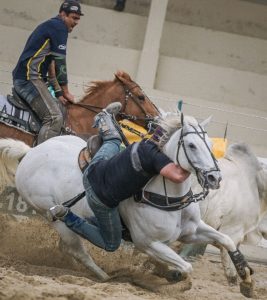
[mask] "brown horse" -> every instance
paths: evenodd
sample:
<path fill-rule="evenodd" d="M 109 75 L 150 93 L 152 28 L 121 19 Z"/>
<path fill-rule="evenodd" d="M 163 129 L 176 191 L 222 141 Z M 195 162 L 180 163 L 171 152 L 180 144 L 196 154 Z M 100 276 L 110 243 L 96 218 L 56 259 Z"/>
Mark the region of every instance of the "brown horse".
<path fill-rule="evenodd" d="M 92 127 L 94 116 L 102 109 L 112 102 L 118 101 L 122 103 L 122 110 L 117 119 L 128 119 L 141 126 L 147 127 L 154 117 L 160 114 L 157 108 L 144 93 L 138 84 L 132 80 L 128 74 L 122 71 L 118 71 L 113 81 L 93 81 L 88 87 L 82 99 L 78 103 L 72 104 L 68 104 L 66 108 L 66 129 L 87 140 L 87 138 L 96 132 Z M 4 123 L 0 122 L 0 138 L 12 138 L 21 140 L 31 146 L 32 146 L 36 137 L 35 135 Z"/>

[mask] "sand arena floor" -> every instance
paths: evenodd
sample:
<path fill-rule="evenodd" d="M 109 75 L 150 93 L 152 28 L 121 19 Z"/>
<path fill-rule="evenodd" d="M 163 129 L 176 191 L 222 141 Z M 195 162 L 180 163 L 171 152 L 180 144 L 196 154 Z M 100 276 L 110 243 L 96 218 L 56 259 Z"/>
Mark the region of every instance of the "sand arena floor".
<path fill-rule="evenodd" d="M 215 255 L 207 254 L 203 257 L 199 257 L 192 263 L 194 270 L 190 278 L 183 282 L 171 284 L 164 279 L 153 274 L 153 265 L 145 254 L 136 252 L 130 245 L 123 246 L 114 253 L 107 253 L 85 243 L 95 261 L 112 277 L 110 281 L 101 283 L 81 265 L 68 256 L 64 256 L 59 250 L 58 245 L 59 239 L 57 233 L 51 229 L 48 224 L 37 218 L 33 218 L 18 222 L 15 218 L 9 215 L 0 214 L 0 299 L 24 300 L 58 299 L 62 300 L 113 299 L 162 299 L 173 299 L 190 300 L 197 299 L 228 300 L 246 299 L 239 291 L 239 286 L 229 286 L 224 276 L 219 257 Z M 254 278 L 258 299 L 267 299 L 267 265 L 251 264 L 255 271 Z"/>

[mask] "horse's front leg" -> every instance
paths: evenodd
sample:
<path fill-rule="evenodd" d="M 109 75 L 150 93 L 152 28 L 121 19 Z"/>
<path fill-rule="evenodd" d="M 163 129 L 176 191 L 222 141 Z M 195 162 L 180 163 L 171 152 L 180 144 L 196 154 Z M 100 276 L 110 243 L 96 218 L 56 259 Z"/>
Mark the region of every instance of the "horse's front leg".
<path fill-rule="evenodd" d="M 229 255 L 227 249 L 223 248 L 220 249 L 221 255 L 221 259 L 222 263 L 225 273 L 226 277 L 228 281 L 229 285 L 236 285 L 237 283 L 237 273 L 234 264 L 233 264 Z"/>
<path fill-rule="evenodd" d="M 224 234 L 219 232 L 210 226 L 205 223 L 201 220 L 195 232 L 191 234 L 186 235 L 182 235 L 179 240 L 185 243 L 199 243 L 203 242 L 212 244 L 213 243 L 220 245 L 226 249 L 239 275 L 243 281 L 240 286 L 240 290 L 243 295 L 247 297 L 252 297 L 254 293 L 253 292 L 253 288 L 254 284 L 252 280 L 251 275 L 253 274 L 253 270 L 249 266 L 247 262 L 241 252 L 236 248 L 235 244 L 232 239 L 228 236 Z"/>
<path fill-rule="evenodd" d="M 136 245 L 138 249 L 148 254 L 152 258 L 159 262 L 160 264 L 171 267 L 173 270 L 167 272 L 163 276 L 169 281 L 178 282 L 187 278 L 192 271 L 192 267 L 191 264 L 182 259 L 178 254 L 165 244 L 159 241 L 155 241 L 150 243 L 149 245 Z"/>
<path fill-rule="evenodd" d="M 227 249 L 221 247 L 220 249 L 221 253 L 221 258 L 226 277 L 227 277 L 228 283 L 231 285 L 236 285 L 237 283 L 237 274 L 235 266 L 232 261 L 227 250 Z M 220 228 L 220 232 L 225 234 L 229 236 L 233 241 L 238 248 L 244 237 L 242 225 L 238 228 L 236 225 L 231 228 L 227 227 L 227 228 L 222 227 Z"/>

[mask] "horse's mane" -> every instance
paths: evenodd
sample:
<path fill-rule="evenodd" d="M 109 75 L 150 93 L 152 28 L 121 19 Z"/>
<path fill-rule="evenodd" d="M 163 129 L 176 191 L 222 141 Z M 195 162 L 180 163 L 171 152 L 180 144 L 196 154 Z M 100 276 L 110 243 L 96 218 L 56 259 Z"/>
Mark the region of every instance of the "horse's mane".
<path fill-rule="evenodd" d="M 235 143 L 230 145 L 227 150 L 225 155 L 225 159 L 229 161 L 231 161 L 237 166 L 240 171 L 249 174 L 248 176 L 252 178 L 256 177 L 257 182 L 266 181 L 267 177 L 267 173 L 264 169 L 260 162 L 249 146 L 246 143 L 242 142 L 238 142 L 240 143 Z M 262 179 L 263 174 L 265 179 L 263 181 Z M 265 190 L 267 185 L 265 182 Z M 258 186 L 263 185 L 258 183 Z"/>
<path fill-rule="evenodd" d="M 257 158 L 251 149 L 247 144 L 243 142 L 238 142 L 240 143 L 234 143 L 229 146 L 226 153 L 225 158 L 226 158 L 230 160 L 238 161 L 238 160 L 247 162 L 249 165 L 253 165 L 254 167 L 258 169 L 260 168 L 260 164 Z"/>
<path fill-rule="evenodd" d="M 166 112 L 168 113 L 163 113 L 157 122 L 159 126 L 160 126 L 166 130 L 169 135 L 171 135 L 178 129 L 182 127 L 181 120 L 181 112 Z M 194 117 L 190 116 L 184 116 L 184 122 L 185 122 L 194 126 L 196 126 L 198 123 L 196 119 Z"/>
<path fill-rule="evenodd" d="M 171 112 L 169 112 L 162 114 L 156 121 L 156 125 L 158 125 L 164 129 L 168 134 L 169 136 L 175 131 L 179 128 L 181 127 L 181 115 L 179 112 L 175 113 Z"/>
<path fill-rule="evenodd" d="M 258 188 L 259 196 L 262 201 L 264 201 L 266 207 L 267 205 L 267 165 L 266 165 L 263 163 L 261 163 L 261 169 L 257 172 L 256 179 Z"/>
<path fill-rule="evenodd" d="M 98 93 L 98 91 L 102 89 L 107 87 L 108 86 L 112 85 L 115 79 L 112 81 L 93 81 L 87 84 L 85 90 L 85 94 L 82 99 L 83 99 L 88 96 L 92 96 Z"/>
<path fill-rule="evenodd" d="M 86 97 L 90 95 L 91 96 L 92 96 L 98 93 L 99 90 L 103 90 L 105 88 L 109 88 L 112 84 L 113 86 L 114 82 L 118 80 L 118 78 L 131 82 L 132 80 L 129 74 L 123 71 L 118 71 L 114 74 L 115 78 L 112 80 L 101 80 L 103 81 L 97 80 L 93 81 L 88 83 L 85 88 L 85 95 L 82 97 L 81 101 Z"/>

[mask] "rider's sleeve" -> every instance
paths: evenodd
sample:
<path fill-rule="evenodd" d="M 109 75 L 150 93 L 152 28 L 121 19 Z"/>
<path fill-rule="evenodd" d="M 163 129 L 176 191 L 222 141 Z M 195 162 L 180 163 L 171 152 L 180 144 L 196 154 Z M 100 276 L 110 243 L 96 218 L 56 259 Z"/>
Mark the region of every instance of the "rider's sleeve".
<path fill-rule="evenodd" d="M 65 85 L 67 85 L 68 81 L 67 75 L 66 56 L 66 47 L 67 43 L 68 33 L 66 26 L 62 23 L 59 21 L 57 24 L 57 20 L 53 20 L 53 24 L 54 28 L 55 29 L 55 25 L 57 30 L 52 30 L 51 29 L 50 34 L 51 54 L 55 62 L 55 66 L 56 78 L 60 86 Z"/>
<path fill-rule="evenodd" d="M 66 61 L 66 57 L 62 56 L 54 56 L 55 66 L 56 78 L 60 86 L 69 84 L 68 83 L 67 70 Z"/>
<path fill-rule="evenodd" d="M 153 156 L 153 164 L 156 171 L 159 174 L 162 168 L 171 163 L 173 163 L 173 161 L 167 156 L 159 150 L 158 151 L 154 151 Z"/>
<path fill-rule="evenodd" d="M 160 151 L 157 145 L 154 143 L 148 140 L 148 141 L 140 143 L 141 147 L 140 148 L 140 158 L 142 166 L 145 171 L 149 173 L 154 173 L 159 174 L 162 168 L 166 166 L 168 164 L 173 162 L 170 158 Z"/>

